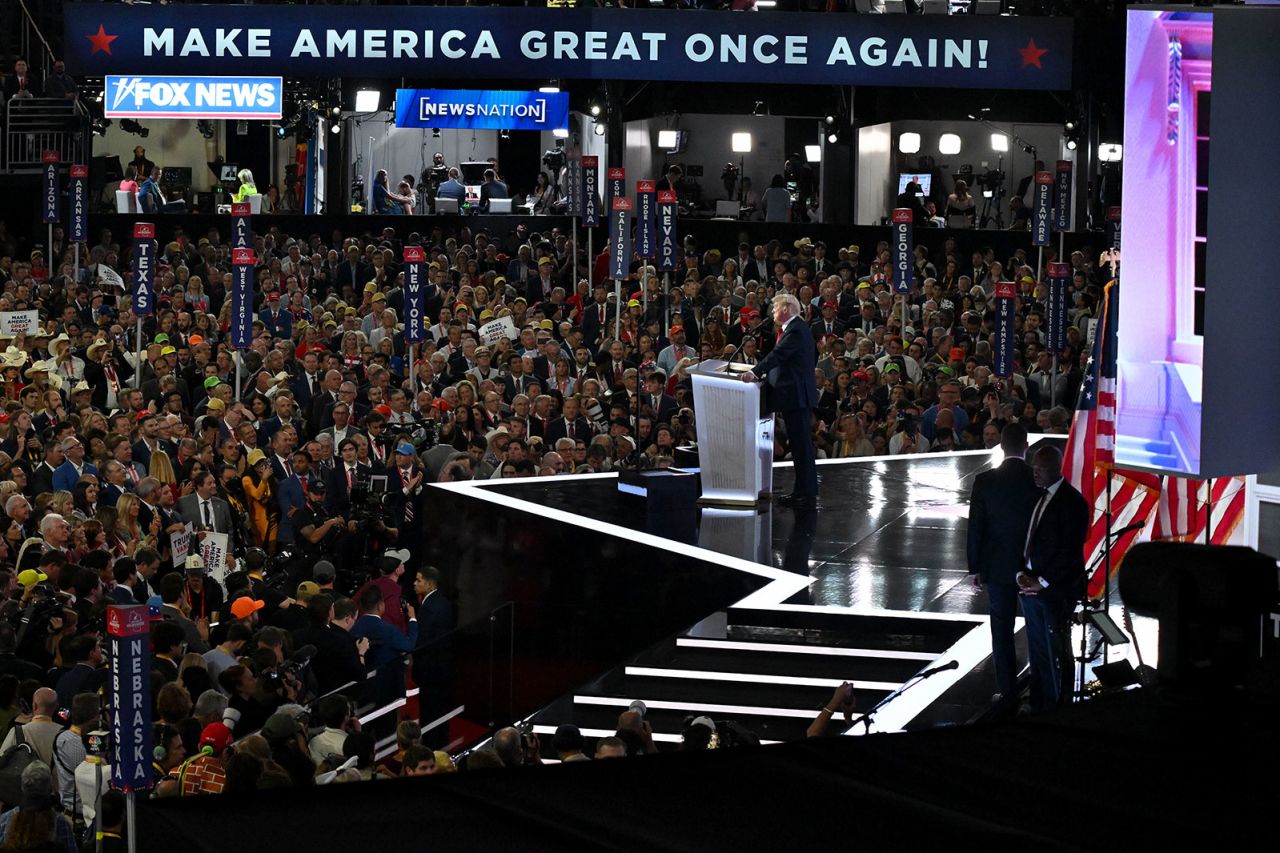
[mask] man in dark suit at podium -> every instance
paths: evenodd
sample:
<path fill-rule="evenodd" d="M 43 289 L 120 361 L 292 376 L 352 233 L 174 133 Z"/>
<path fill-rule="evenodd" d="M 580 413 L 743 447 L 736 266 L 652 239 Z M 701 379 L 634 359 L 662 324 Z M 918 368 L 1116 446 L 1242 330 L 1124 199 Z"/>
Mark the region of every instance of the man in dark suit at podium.
<path fill-rule="evenodd" d="M 975 587 L 986 590 L 988 595 L 994 666 L 999 695 L 1006 699 L 1013 697 L 1017 670 L 1014 642 L 1014 621 L 1017 613 L 1018 575 L 1025 567 L 1024 555 L 1031 515 L 1040 493 L 1030 466 L 1023 459 L 1028 445 L 1026 428 L 1016 423 L 1007 425 L 1002 432 L 1001 443 L 1004 459 L 998 468 L 977 474 L 971 491 L 967 536 L 967 555 L 968 569 Z"/>
<path fill-rule="evenodd" d="M 1042 710 L 1060 703 L 1063 695 L 1063 685 L 1071 671 L 1071 657 L 1068 651 L 1069 617 L 1074 603 L 1084 595 L 1085 569 L 1083 553 L 1090 520 L 1090 507 L 1079 491 L 1062 477 L 1062 455 L 1056 446 L 1044 446 L 1033 455 L 1032 467 L 1039 494 L 1031 515 L 1025 550 L 1025 566 L 1016 576 L 1024 615 L 1032 680 L 1031 705 L 1034 710 Z"/>
<path fill-rule="evenodd" d="M 795 472 L 793 491 L 779 499 L 786 506 L 811 507 L 815 505 L 818 488 L 812 432 L 812 413 L 817 401 L 815 374 L 816 355 L 812 333 L 801 317 L 801 307 L 796 297 L 786 293 L 773 297 L 774 328 L 779 330 L 777 344 L 751 371 L 740 374 L 742 381 L 766 381 L 765 395 L 767 410 L 781 415 L 786 432 Z"/>

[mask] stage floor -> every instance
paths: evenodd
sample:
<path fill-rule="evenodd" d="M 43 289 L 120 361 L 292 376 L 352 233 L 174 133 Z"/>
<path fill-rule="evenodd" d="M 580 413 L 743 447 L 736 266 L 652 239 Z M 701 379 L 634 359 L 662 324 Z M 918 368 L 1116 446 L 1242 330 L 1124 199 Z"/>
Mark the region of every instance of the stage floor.
<path fill-rule="evenodd" d="M 705 713 L 742 723 L 767 741 L 797 739 L 840 682 L 853 681 L 860 711 L 910 683 L 912 688 L 891 699 L 876 715 L 873 731 L 895 731 L 965 723 L 989 705 L 994 689 L 985 596 L 970 585 L 965 558 L 967 499 L 974 476 L 1000 460 L 998 455 L 979 450 L 948 455 L 820 461 L 820 494 L 816 510 L 802 511 L 767 504 L 755 509 L 670 509 L 620 491 L 614 474 L 438 485 L 466 500 L 478 500 L 538 519 L 533 529 L 552 535 L 567 528 L 582 543 L 600 543 L 602 566 L 651 562 L 656 569 L 675 556 L 750 576 L 754 591 L 645 649 L 635 649 L 625 660 L 529 717 L 538 733 L 551 734 L 559 723 L 574 722 L 590 737 L 611 734 L 618 714 L 634 699 L 645 701 L 660 744 L 675 744 L 687 716 Z M 776 464 L 773 483 L 778 494 L 790 490 L 791 464 Z M 911 684 L 916 672 L 954 662 L 956 667 Z"/>

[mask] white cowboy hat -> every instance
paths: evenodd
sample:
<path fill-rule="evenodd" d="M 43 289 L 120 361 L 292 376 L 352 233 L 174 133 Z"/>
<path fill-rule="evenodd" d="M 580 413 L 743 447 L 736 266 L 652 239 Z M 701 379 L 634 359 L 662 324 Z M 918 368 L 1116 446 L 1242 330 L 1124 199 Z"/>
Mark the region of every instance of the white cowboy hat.
<path fill-rule="evenodd" d="M 87 355 L 92 358 L 99 349 L 105 348 L 110 346 L 110 342 L 104 339 L 97 339 L 90 344 L 87 349 Z"/>
<path fill-rule="evenodd" d="M 60 350 L 64 346 L 70 344 L 70 339 L 65 333 L 61 333 L 50 341 L 48 348 L 55 360 L 60 358 L 62 354 Z"/>
<path fill-rule="evenodd" d="M 55 391 L 61 391 L 64 384 L 64 379 L 60 374 L 51 372 L 47 379 L 47 387 Z"/>
<path fill-rule="evenodd" d="M 27 378 L 31 377 L 33 373 L 43 372 L 50 373 L 56 370 L 56 365 L 48 360 L 36 360 L 25 370 L 24 374 Z"/>
<path fill-rule="evenodd" d="M 27 352 L 14 346 L 9 346 L 0 356 L 0 367 L 8 368 L 11 367 L 23 367 L 27 362 L 29 357 Z"/>

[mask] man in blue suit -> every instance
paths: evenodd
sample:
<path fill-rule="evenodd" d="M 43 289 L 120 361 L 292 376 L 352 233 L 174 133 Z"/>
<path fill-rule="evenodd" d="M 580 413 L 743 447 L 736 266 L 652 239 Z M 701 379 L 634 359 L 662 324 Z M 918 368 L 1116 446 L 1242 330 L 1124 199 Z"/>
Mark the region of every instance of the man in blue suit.
<path fill-rule="evenodd" d="M 280 520 L 278 530 L 278 542 L 283 543 L 293 543 L 295 539 L 292 517 L 295 511 L 302 509 L 305 504 L 305 479 L 309 476 L 310 456 L 304 451 L 295 451 L 291 457 L 293 474 L 281 480 L 278 491 L 278 501 L 280 512 Z"/>
<path fill-rule="evenodd" d="M 291 338 L 293 318 L 289 311 L 281 309 L 279 292 L 271 292 L 268 296 L 268 307 L 259 312 L 258 319 L 263 322 L 267 332 L 276 338 Z"/>
<path fill-rule="evenodd" d="M 414 606 L 407 605 L 409 633 L 403 633 L 383 620 L 385 605 L 381 589 L 371 584 L 366 586 L 358 601 L 361 613 L 350 633 L 357 640 L 366 636 L 370 643 L 365 659 L 366 671 L 377 671 L 376 678 L 366 682 L 366 690 L 371 693 L 365 697 L 380 707 L 405 695 L 405 673 L 404 654 L 413 650 L 417 644 L 418 626 Z"/>
<path fill-rule="evenodd" d="M 801 317 L 801 308 L 795 296 L 785 293 L 773 297 L 774 329 L 780 330 L 777 344 L 752 370 L 739 374 L 743 381 L 766 381 L 765 399 L 768 410 L 781 415 L 795 470 L 793 491 L 779 499 L 786 506 L 811 507 L 815 505 L 818 488 L 812 432 L 812 413 L 817 401 L 817 390 L 815 378 L 816 354 L 812 333 Z"/>
<path fill-rule="evenodd" d="M 1040 494 L 1032 469 L 1023 459 L 1028 445 L 1026 428 L 1014 422 L 1004 427 L 1000 443 L 1004 458 L 1000 466 L 976 475 L 970 495 L 967 534 L 967 555 L 968 569 L 975 587 L 986 590 L 988 596 L 994 667 L 1000 697 L 1012 700 L 1017 671 L 1014 643 L 1014 628 L 1019 596 L 1018 575 L 1025 570 L 1028 532 L 1032 512 Z"/>
<path fill-rule="evenodd" d="M 69 436 L 63 440 L 61 447 L 65 460 L 54 472 L 52 478 L 52 485 L 54 490 L 73 491 L 81 476 L 88 474 L 95 476 L 99 473 L 95 465 L 84 461 L 85 452 L 81 441 L 73 436 Z"/>
<path fill-rule="evenodd" d="M 460 208 L 466 197 L 466 189 L 459 179 L 461 174 L 457 168 L 450 168 L 448 172 L 448 179 L 439 185 L 435 198 L 453 199 L 457 200 Z"/>

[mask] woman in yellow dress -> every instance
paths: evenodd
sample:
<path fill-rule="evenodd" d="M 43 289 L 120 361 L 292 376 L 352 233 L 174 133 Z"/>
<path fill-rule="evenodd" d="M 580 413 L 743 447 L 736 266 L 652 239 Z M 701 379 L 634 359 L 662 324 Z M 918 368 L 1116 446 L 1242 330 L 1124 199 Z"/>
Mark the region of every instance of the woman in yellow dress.
<path fill-rule="evenodd" d="M 261 450 L 256 448 L 248 454 L 248 469 L 241 481 L 248 505 L 249 522 L 254 544 L 271 554 L 274 550 L 279 518 L 279 511 L 275 480 L 269 460 Z"/>

